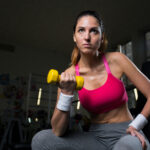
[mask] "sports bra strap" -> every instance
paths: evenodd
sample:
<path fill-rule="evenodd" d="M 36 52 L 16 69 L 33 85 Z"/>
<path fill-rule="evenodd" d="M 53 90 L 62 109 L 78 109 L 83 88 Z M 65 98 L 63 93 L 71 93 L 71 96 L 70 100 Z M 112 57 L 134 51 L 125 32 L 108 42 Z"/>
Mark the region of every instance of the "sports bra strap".
<path fill-rule="evenodd" d="M 104 63 L 107 73 L 111 73 L 108 63 L 104 55 L 103 54 L 102 58 L 104 62 Z"/>
<path fill-rule="evenodd" d="M 75 66 L 75 71 L 77 76 L 81 75 L 80 74 L 79 71 L 79 67 L 77 63 Z"/>

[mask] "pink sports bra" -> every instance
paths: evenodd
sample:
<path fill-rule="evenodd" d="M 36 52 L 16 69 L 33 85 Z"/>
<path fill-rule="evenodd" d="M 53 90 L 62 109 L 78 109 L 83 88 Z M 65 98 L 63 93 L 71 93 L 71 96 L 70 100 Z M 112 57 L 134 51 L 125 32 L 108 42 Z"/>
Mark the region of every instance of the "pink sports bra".
<path fill-rule="evenodd" d="M 88 111 L 95 114 L 98 114 L 110 111 L 116 108 L 117 108 L 128 101 L 128 97 L 124 86 L 123 82 L 112 75 L 106 59 L 104 55 L 103 55 L 102 59 L 103 59 L 104 64 L 108 75 L 105 84 L 100 87 L 93 90 L 89 90 L 84 88 L 84 87 L 80 90 L 78 91 L 79 99 L 83 107 Z M 79 68 L 78 63 L 75 67 L 76 73 L 76 75 L 80 75 L 79 70 Z"/>

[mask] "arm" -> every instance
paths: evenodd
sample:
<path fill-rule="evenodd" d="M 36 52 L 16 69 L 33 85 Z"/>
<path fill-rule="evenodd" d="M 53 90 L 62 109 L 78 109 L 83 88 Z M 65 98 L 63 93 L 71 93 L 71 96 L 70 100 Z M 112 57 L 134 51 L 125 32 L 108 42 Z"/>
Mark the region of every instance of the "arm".
<path fill-rule="evenodd" d="M 123 72 L 128 78 L 136 87 L 136 88 L 140 90 L 147 99 L 147 101 L 142 111 L 141 110 L 141 114 L 143 114 L 147 119 L 150 115 L 150 81 L 136 66 L 124 55 L 120 53 L 117 55 L 119 55 L 118 60 L 119 58 L 120 65 Z"/>
<path fill-rule="evenodd" d="M 145 118 L 148 118 L 150 115 L 150 81 L 136 66 L 124 55 L 120 53 L 116 53 L 117 57 L 117 63 L 119 67 L 120 67 L 122 71 L 128 78 L 143 94 L 147 99 L 147 101 L 144 107 L 141 112 L 141 113 L 143 116 L 145 122 Z M 137 136 L 141 142 L 143 148 L 145 149 L 146 147 L 145 139 L 138 131 L 138 130 L 131 125 L 127 130 L 127 133 L 131 134 L 133 136 Z M 143 121 L 141 122 L 138 121 L 139 124 L 140 122 L 140 125 Z M 137 118 L 136 121 L 137 122 Z"/>
<path fill-rule="evenodd" d="M 69 120 L 69 111 L 65 112 L 66 111 L 62 111 L 56 108 L 58 101 L 61 90 L 62 89 L 58 88 L 57 100 L 53 115 L 51 121 L 52 129 L 53 133 L 57 136 L 62 136 L 65 132 L 68 126 Z"/>
<path fill-rule="evenodd" d="M 61 110 L 57 107 L 58 101 L 61 101 L 60 97 L 60 93 L 62 93 L 69 96 L 69 95 L 73 95 L 73 94 L 76 84 L 74 75 L 71 74 L 67 72 L 65 72 L 61 74 L 61 79 L 59 85 L 57 97 L 57 100 L 53 115 L 51 121 L 52 129 L 53 133 L 57 136 L 62 136 L 65 132 L 68 126 L 69 120 L 69 110 L 67 111 L 63 111 Z"/>

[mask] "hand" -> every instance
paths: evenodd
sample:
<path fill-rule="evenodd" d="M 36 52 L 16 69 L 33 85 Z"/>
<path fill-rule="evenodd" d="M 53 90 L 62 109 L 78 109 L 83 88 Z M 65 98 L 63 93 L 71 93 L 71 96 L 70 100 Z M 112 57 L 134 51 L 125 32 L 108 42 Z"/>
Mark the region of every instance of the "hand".
<path fill-rule="evenodd" d="M 75 75 L 73 75 L 67 72 L 63 72 L 61 75 L 60 81 L 59 84 L 60 89 L 61 87 L 61 92 L 68 95 L 73 95 L 73 93 L 76 87 L 76 82 Z"/>
<path fill-rule="evenodd" d="M 125 131 L 128 133 L 132 135 L 132 136 L 136 136 L 140 141 L 142 145 L 143 150 L 147 150 L 145 149 L 147 148 L 144 136 L 135 129 L 135 128 L 131 126 Z"/>

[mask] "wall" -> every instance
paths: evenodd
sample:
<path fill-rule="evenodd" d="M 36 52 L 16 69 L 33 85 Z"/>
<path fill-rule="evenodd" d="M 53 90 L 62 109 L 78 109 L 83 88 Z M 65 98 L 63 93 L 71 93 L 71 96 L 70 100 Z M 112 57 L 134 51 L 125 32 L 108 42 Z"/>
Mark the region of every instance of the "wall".
<path fill-rule="evenodd" d="M 47 74 L 48 70 L 52 68 L 57 69 L 61 71 L 65 69 L 68 65 L 70 62 L 70 58 L 71 52 L 70 54 L 64 53 L 66 52 L 47 49 L 37 49 L 20 46 L 16 46 L 14 52 L 9 52 L 0 50 L 0 73 L 9 73 L 17 75 L 27 75 L 30 73 Z"/>
<path fill-rule="evenodd" d="M 50 69 L 56 69 L 60 71 L 58 72 L 62 72 L 65 68 L 67 68 L 70 62 L 70 57 L 71 53 L 69 54 L 68 54 L 64 51 L 59 51 L 47 49 L 38 49 L 26 47 L 18 45 L 16 45 L 15 48 L 14 52 L 4 51 L 5 50 L 0 50 L 0 100 L 1 104 L 0 109 L 0 116 L 7 116 L 6 119 L 12 115 L 13 115 L 14 107 L 17 107 L 14 105 L 17 101 L 25 111 L 28 107 L 28 111 L 30 109 L 34 110 L 36 108 L 37 109 L 49 109 L 49 96 L 48 97 L 49 91 L 49 90 L 48 86 L 46 82 L 46 77 L 49 70 Z M 38 96 L 39 88 L 43 89 L 41 101 L 41 105 L 37 108 L 36 103 Z M 55 94 L 56 96 L 56 90 L 54 87 L 53 91 L 55 96 L 51 96 L 51 105 L 54 105 L 53 102 L 54 103 L 56 99 Z M 28 90 L 29 78 L 29 74 L 32 73 L 32 76 L 30 90 Z M 20 98 L 16 98 L 17 93 L 20 92 L 17 90 L 21 90 L 23 92 L 23 96 Z M 18 78 L 23 79 L 25 83 L 22 85 Z M 9 80 L 8 82 L 2 77 L 5 77 L 5 79 L 8 75 Z M 30 96 L 28 99 L 28 94 L 30 91 Z M 14 92 L 10 89 L 14 89 L 15 88 Z M 42 80 L 38 79 L 40 78 L 44 78 Z M 52 109 L 53 107 L 54 106 L 50 106 Z M 7 95 L 12 95 L 8 97 Z M 33 105 L 35 107 L 30 107 Z M 9 93 L 6 95 L 4 94 Z M 4 82 L 6 83 L 1 83 Z M 28 101 L 29 98 L 29 103 Z"/>

